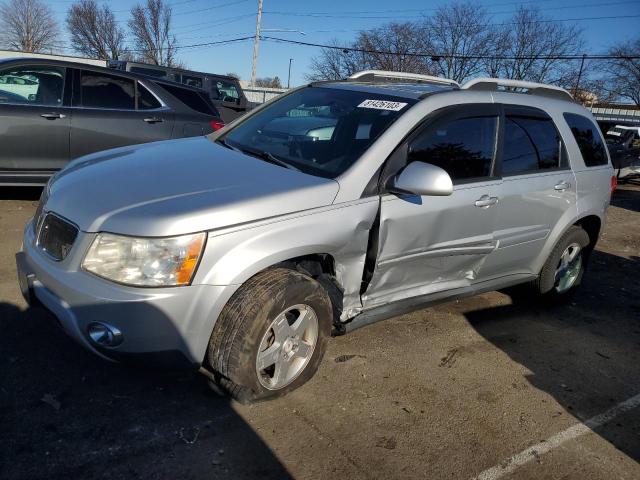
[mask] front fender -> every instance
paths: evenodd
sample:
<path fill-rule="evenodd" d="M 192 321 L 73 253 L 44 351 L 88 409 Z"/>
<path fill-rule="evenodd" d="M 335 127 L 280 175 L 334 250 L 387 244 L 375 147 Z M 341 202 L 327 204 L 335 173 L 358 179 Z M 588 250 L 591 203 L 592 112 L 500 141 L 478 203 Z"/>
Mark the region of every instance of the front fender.
<path fill-rule="evenodd" d="M 378 207 L 378 196 L 356 201 L 284 216 L 244 226 L 210 232 L 202 261 L 193 283 L 213 285 L 241 285 L 258 272 L 283 261 L 302 256 L 314 254 L 329 254 L 334 258 L 337 280 L 344 292 L 343 307 L 345 311 L 360 306 L 360 290 L 367 248 L 369 231 L 374 221 Z"/>

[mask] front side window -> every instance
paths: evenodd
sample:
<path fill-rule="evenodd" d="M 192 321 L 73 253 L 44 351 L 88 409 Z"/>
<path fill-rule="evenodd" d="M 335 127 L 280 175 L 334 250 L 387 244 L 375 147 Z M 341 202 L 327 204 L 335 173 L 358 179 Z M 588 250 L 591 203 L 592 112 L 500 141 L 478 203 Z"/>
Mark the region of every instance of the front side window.
<path fill-rule="evenodd" d="M 65 69 L 60 67 L 36 66 L 21 66 L 8 68 L 0 72 L 0 103 L 23 104 L 54 106 L 62 106 L 64 86 Z"/>
<path fill-rule="evenodd" d="M 109 109 L 120 109 L 135 110 L 135 85 L 134 80 L 107 74 L 88 71 L 81 71 L 81 102 L 84 107 L 102 108 Z"/>
<path fill-rule="evenodd" d="M 271 156 L 282 162 L 308 173 L 333 179 L 348 169 L 394 121 L 415 103 L 413 99 L 326 87 L 308 87 L 285 96 L 251 116 L 230 130 L 220 141 L 229 146 L 260 157 Z"/>
<path fill-rule="evenodd" d="M 505 122 L 502 162 L 502 175 L 511 175 L 532 172 L 560 167 L 560 139 L 552 120 L 548 118 L 542 118 L 507 116 Z"/>
<path fill-rule="evenodd" d="M 465 118 L 453 120 L 449 122 L 428 127 L 424 134 L 418 136 L 409 144 L 408 162 L 421 161 L 441 167 L 448 173 L 453 181 L 457 182 L 490 177 L 492 168 L 496 140 L 497 116 Z"/>
<path fill-rule="evenodd" d="M 608 162 L 606 151 L 597 127 L 592 121 L 585 117 L 580 115 L 565 112 L 564 117 L 572 132 L 583 158 L 584 162 L 587 167 L 606 165 Z"/>

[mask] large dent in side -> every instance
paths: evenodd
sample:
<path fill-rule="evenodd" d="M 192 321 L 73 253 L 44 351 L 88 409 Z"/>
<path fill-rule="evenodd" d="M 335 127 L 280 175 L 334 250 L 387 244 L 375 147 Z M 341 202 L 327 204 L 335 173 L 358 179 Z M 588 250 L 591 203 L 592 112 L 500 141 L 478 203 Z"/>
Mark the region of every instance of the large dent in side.
<path fill-rule="evenodd" d="M 275 264 L 297 257 L 314 254 L 330 254 L 335 262 L 336 279 L 344 295 L 341 320 L 345 320 L 361 310 L 360 290 L 367 249 L 368 236 L 377 212 L 379 201 L 378 196 L 352 202 L 312 210 L 299 214 L 293 214 L 245 226 L 213 231 L 209 233 L 203 259 L 193 283 L 215 285 L 240 285 L 257 273 Z"/>

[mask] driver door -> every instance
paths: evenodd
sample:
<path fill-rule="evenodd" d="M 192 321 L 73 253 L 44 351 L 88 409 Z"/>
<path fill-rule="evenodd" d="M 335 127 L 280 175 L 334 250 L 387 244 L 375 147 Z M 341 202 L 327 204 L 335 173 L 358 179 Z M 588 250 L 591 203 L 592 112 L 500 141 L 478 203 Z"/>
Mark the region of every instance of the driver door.
<path fill-rule="evenodd" d="M 494 227 L 496 210 L 495 206 L 500 198 L 501 180 L 494 176 L 499 117 L 498 109 L 493 105 L 467 105 L 450 109 L 429 121 L 408 139 L 404 164 L 421 161 L 439 166 L 449 173 L 455 186 L 451 196 L 431 196 L 383 194 L 381 198 L 379 232 L 376 265 L 366 292 L 362 296 L 363 307 L 369 308 L 400 300 L 468 286 L 483 279 L 483 264 L 488 255 L 495 250 Z"/>

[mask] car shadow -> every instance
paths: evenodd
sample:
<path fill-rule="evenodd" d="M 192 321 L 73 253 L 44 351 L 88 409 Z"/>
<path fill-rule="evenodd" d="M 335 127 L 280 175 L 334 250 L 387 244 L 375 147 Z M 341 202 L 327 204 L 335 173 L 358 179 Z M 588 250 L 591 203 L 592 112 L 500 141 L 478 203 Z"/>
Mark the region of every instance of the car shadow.
<path fill-rule="evenodd" d="M 522 290 L 514 289 L 508 291 L 514 303 L 465 312 L 468 321 L 482 336 L 528 370 L 527 379 L 534 387 L 551 395 L 568 414 L 582 421 L 599 414 L 640 393 L 640 284 L 635 280 L 640 269 L 640 257 L 624 258 L 594 250 L 590 263 L 590 270 L 575 297 L 565 306 L 545 306 L 534 298 L 522 296 Z M 596 429 L 596 433 L 635 460 L 640 462 L 640 412 L 636 410 Z"/>
<path fill-rule="evenodd" d="M 615 191 L 611 199 L 611 205 L 631 211 L 640 212 L 640 190 L 631 188 L 620 187 Z M 640 181 L 636 184 L 640 186 Z"/>
<path fill-rule="evenodd" d="M 290 478 L 289 473 L 255 431 L 237 414 L 229 400 L 210 391 L 202 375 L 191 371 L 166 372 L 111 363 L 90 353 L 67 337 L 52 314 L 40 306 L 22 310 L 14 304 L 0 303 L 0 478 L 6 480 L 67 478 L 71 479 L 170 478 L 190 479 L 245 478 Z"/>

